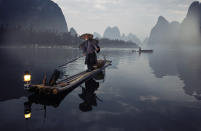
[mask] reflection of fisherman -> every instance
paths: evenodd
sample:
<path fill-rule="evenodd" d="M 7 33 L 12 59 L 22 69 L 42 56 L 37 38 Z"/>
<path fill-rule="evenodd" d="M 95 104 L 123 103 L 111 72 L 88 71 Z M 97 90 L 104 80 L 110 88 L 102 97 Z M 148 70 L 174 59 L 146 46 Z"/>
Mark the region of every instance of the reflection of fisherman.
<path fill-rule="evenodd" d="M 93 67 L 96 63 L 97 65 L 97 59 L 96 52 L 98 53 L 100 52 L 100 48 L 98 44 L 98 40 L 93 39 L 93 35 L 89 34 L 84 34 L 83 37 L 86 41 L 83 42 L 80 46 L 82 49 L 84 53 L 85 56 L 86 54 L 85 64 L 87 64 L 88 71 L 91 71 L 95 68 Z"/>
<path fill-rule="evenodd" d="M 82 88 L 82 94 L 79 94 L 79 97 L 85 101 L 79 105 L 80 110 L 84 112 L 90 111 L 92 110 L 92 106 L 97 106 L 97 97 L 95 93 L 95 92 L 99 87 L 99 83 L 92 79 L 91 79 L 85 82 L 85 88 Z"/>

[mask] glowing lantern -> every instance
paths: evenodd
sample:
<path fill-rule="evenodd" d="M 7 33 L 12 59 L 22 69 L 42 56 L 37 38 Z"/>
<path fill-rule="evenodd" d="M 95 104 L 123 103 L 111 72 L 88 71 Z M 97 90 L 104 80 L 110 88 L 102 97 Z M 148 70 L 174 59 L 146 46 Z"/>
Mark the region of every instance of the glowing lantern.
<path fill-rule="evenodd" d="M 30 82 L 31 80 L 31 74 L 28 74 L 30 73 L 26 71 L 24 75 L 24 82 Z"/>
<path fill-rule="evenodd" d="M 24 89 L 27 89 L 28 90 L 30 86 L 31 82 L 31 75 L 27 70 L 24 74 L 24 83 L 25 81 L 24 85 Z"/>

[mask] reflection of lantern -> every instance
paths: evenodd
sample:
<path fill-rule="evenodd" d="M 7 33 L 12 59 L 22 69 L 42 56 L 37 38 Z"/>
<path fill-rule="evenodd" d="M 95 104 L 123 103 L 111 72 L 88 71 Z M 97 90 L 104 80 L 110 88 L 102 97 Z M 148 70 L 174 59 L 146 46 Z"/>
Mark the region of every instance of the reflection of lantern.
<path fill-rule="evenodd" d="M 24 83 L 25 81 L 24 87 L 25 89 L 29 89 L 29 87 L 31 83 L 31 74 L 27 71 L 25 71 L 24 76 Z"/>
<path fill-rule="evenodd" d="M 27 102 L 25 102 L 24 105 L 24 118 L 26 119 L 30 119 L 31 117 L 31 103 Z"/>
<path fill-rule="evenodd" d="M 31 112 L 27 114 L 24 114 L 25 119 L 30 119 L 31 117 Z"/>

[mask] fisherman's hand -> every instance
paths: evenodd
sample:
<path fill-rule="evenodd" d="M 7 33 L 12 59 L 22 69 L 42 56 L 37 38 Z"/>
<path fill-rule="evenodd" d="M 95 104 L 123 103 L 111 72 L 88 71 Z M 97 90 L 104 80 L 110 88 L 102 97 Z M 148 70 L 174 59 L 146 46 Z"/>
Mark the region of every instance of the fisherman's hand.
<path fill-rule="evenodd" d="M 100 48 L 96 48 L 96 52 L 99 53 L 100 52 Z"/>

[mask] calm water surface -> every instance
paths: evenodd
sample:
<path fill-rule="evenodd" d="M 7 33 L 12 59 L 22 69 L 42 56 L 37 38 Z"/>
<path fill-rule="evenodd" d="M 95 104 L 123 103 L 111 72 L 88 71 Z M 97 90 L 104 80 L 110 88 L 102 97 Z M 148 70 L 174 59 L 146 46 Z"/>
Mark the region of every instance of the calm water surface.
<path fill-rule="evenodd" d="M 121 50 L 117 49 L 108 49 L 101 52 L 108 59 L 113 61 L 112 66 L 106 69 L 104 79 L 92 79 L 86 82 L 61 98 L 53 100 L 45 100 L 38 98 L 32 94 L 25 91 L 24 92 L 22 78 L 24 70 L 28 70 L 32 73 L 33 83 L 41 83 L 45 72 L 49 77 L 57 66 L 79 55 L 78 50 L 68 49 L 0 49 L 1 70 L 0 77 L 1 82 L 0 103 L 0 130 L 16 130 L 25 131 L 29 130 L 46 131 L 64 130 L 77 131 L 81 130 L 84 131 L 132 131 L 130 130 L 143 131 L 151 130 L 156 131 L 172 131 L 187 130 L 185 131 L 201 130 L 201 105 L 200 101 L 201 87 L 200 77 L 201 73 L 201 65 L 198 61 L 201 55 L 201 51 L 195 49 L 194 53 L 191 52 L 182 54 L 183 51 L 177 54 L 174 50 L 155 52 L 152 54 L 143 54 L 132 53 L 130 49 Z M 72 75 L 85 70 L 83 58 L 59 70 L 63 71 L 63 75 Z M 28 102 L 30 106 L 32 115 L 30 120 L 24 120 L 24 111 Z"/>

